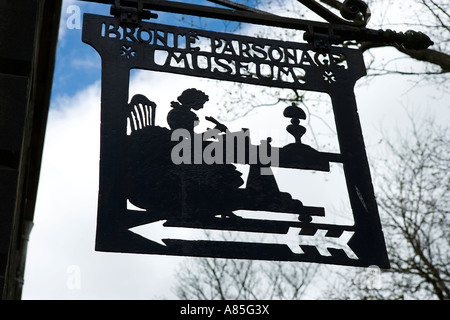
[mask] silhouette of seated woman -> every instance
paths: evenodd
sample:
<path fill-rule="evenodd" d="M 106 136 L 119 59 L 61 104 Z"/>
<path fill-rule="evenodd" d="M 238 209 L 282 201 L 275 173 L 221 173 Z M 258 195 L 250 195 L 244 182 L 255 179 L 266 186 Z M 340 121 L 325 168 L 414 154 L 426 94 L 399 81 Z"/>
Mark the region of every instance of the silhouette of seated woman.
<path fill-rule="evenodd" d="M 227 208 L 234 193 L 243 183 L 240 172 L 236 170 L 235 166 L 231 164 L 180 164 L 174 169 L 179 175 L 182 188 L 182 197 L 184 201 L 184 206 L 183 210 L 188 212 L 197 218 L 211 218 L 219 214 L 226 217 L 235 216 L 232 213 L 232 208 Z M 167 120 L 169 125 L 172 130 L 181 129 L 187 129 L 191 134 L 192 138 L 194 134 L 194 127 L 198 124 L 199 119 L 195 112 L 203 108 L 209 97 L 202 91 L 195 89 L 187 89 L 177 98 L 178 102 L 171 102 L 172 109 L 168 114 Z M 226 127 L 215 122 L 220 129 L 224 131 Z M 212 142 L 204 142 L 204 146 Z M 194 147 L 190 150 L 194 151 Z"/>
<path fill-rule="evenodd" d="M 185 218 L 191 220 L 202 220 L 214 218 L 217 214 L 223 217 L 234 217 L 233 210 L 230 205 L 235 194 L 244 182 L 241 177 L 241 173 L 231 164 L 181 164 L 175 165 L 170 158 L 171 150 L 176 143 L 172 142 L 169 138 L 161 139 L 165 141 L 140 141 L 138 157 L 134 161 L 133 191 L 130 197 L 130 201 L 139 207 L 145 208 L 160 218 Z M 190 131 L 192 141 L 194 135 L 203 135 L 194 133 L 194 128 L 200 120 L 194 111 L 200 110 L 209 99 L 205 93 L 196 89 L 187 89 L 171 104 L 172 108 L 166 117 L 171 130 L 184 129 Z M 212 141 L 204 141 L 203 147 Z M 220 129 L 227 128 L 221 124 Z"/>

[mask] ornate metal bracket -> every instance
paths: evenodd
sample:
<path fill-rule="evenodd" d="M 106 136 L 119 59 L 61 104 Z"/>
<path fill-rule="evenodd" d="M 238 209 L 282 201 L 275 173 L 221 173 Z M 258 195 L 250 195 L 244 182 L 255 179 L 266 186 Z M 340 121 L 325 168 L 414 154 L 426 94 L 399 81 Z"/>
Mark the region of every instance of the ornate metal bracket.
<path fill-rule="evenodd" d="M 306 31 L 309 32 L 313 29 L 315 34 L 323 34 L 328 35 L 331 29 L 335 38 L 330 42 L 336 44 L 351 40 L 360 41 L 370 41 L 395 45 L 401 45 L 409 49 L 414 49 L 418 50 L 427 48 L 433 44 L 429 37 L 420 32 L 412 31 L 408 31 L 407 35 L 390 30 L 377 30 L 365 28 L 364 25 L 369 20 L 370 14 L 368 6 L 362 1 L 345 1 L 341 9 L 341 14 L 346 18 L 355 18 L 359 16 L 363 19 L 361 23 L 355 21 L 351 22 L 343 20 L 313 0 L 302 1 L 321 15 L 331 22 L 325 23 L 300 19 L 288 18 L 279 16 L 258 10 L 257 11 L 241 6 L 231 1 L 219 0 L 211 1 L 234 8 L 232 10 L 199 5 L 187 4 L 179 2 L 162 0 L 143 0 L 144 7 L 152 10 L 175 13 L 193 15 L 204 17 L 251 23 Z M 97 0 L 101 2 L 106 2 L 109 0 Z"/>
<path fill-rule="evenodd" d="M 399 45 L 409 49 L 419 50 L 428 48 L 434 43 L 427 35 L 411 30 L 404 33 L 390 30 L 373 30 L 365 27 L 371 15 L 369 8 L 363 0 L 346 0 L 341 4 L 340 12 L 343 19 L 313 0 L 297 0 L 315 12 L 330 23 L 325 23 L 279 16 L 227 0 L 208 0 L 231 9 L 220 8 L 202 5 L 190 4 L 176 1 L 154 0 L 81 0 L 108 4 L 114 4 L 112 11 L 113 15 L 120 16 L 124 22 L 133 23 L 139 19 L 139 13 L 135 13 L 135 8 L 139 8 L 171 13 L 191 15 L 210 18 L 279 27 L 305 31 L 310 34 L 304 39 L 314 44 L 317 35 L 325 35 L 332 34 L 334 38 L 330 40 L 330 44 L 338 44 L 347 41 L 372 41 L 378 43 L 385 43 L 389 45 Z M 122 6 L 130 9 L 118 10 Z"/>
<path fill-rule="evenodd" d="M 370 10 L 368 6 L 364 1 L 360 0 L 345 0 L 341 5 L 340 10 L 341 16 L 348 20 L 345 20 L 336 15 L 314 0 L 296 0 L 300 2 L 330 23 L 360 27 L 365 27 L 370 19 L 371 15 Z"/>

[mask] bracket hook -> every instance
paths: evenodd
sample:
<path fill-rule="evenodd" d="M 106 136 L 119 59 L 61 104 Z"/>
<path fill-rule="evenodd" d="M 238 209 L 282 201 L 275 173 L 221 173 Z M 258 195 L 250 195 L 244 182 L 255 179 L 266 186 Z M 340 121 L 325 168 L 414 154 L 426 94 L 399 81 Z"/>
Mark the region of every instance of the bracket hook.
<path fill-rule="evenodd" d="M 111 6 L 110 13 L 116 17 L 120 18 L 121 23 L 131 25 L 137 25 L 142 19 L 146 19 L 157 18 L 158 16 L 157 14 L 151 13 L 151 11 L 143 9 L 143 0 L 136 0 L 136 7 L 121 7 L 121 0 L 115 0 L 115 3 Z"/>

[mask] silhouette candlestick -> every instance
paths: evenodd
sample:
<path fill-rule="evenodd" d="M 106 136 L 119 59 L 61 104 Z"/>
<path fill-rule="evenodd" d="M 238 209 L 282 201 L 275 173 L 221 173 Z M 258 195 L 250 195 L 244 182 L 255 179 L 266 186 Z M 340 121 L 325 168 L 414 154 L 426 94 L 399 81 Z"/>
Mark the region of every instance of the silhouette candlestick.
<path fill-rule="evenodd" d="M 295 138 L 295 142 L 301 144 L 301 138 L 305 133 L 306 132 L 306 128 L 300 125 L 300 119 L 306 119 L 306 115 L 304 111 L 293 102 L 291 106 L 286 107 L 283 113 L 284 117 L 291 118 L 291 124 L 286 127 L 287 131 Z"/>

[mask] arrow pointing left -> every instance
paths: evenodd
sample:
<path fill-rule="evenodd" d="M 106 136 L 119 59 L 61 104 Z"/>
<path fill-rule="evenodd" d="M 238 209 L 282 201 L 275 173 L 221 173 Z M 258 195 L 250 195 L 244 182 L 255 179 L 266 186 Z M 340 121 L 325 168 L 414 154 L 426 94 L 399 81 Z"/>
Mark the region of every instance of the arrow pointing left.
<path fill-rule="evenodd" d="M 165 239 L 196 241 L 214 241 L 237 242 L 253 242 L 275 244 L 285 244 L 291 247 L 289 243 L 290 234 L 274 234 L 276 233 L 264 234 L 257 232 L 231 231 L 228 230 L 198 229 L 182 227 L 183 228 L 177 227 L 164 226 L 164 223 L 168 220 L 161 220 L 131 228 L 129 230 L 147 239 L 155 242 L 164 246 L 166 246 Z M 304 253 L 298 246 L 291 248 L 294 253 Z"/>
<path fill-rule="evenodd" d="M 349 247 L 347 244 L 354 232 L 344 231 L 340 237 L 325 237 L 327 230 L 318 230 L 317 235 L 315 236 L 300 235 L 301 228 L 291 226 L 286 234 L 223 230 L 184 228 L 177 227 L 163 226 L 167 220 L 160 220 L 150 223 L 131 228 L 129 230 L 145 238 L 161 245 L 166 246 L 165 239 L 196 241 L 205 241 L 238 242 L 287 245 L 294 254 L 305 254 L 300 245 L 315 246 L 322 256 L 332 256 L 327 248 L 343 249 L 350 259 L 359 259 Z"/>

